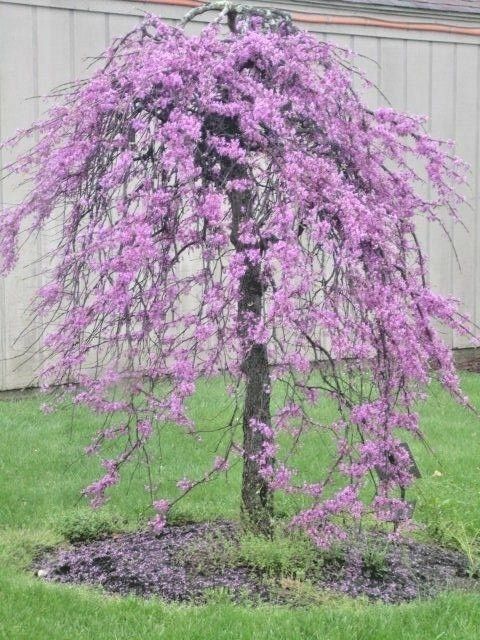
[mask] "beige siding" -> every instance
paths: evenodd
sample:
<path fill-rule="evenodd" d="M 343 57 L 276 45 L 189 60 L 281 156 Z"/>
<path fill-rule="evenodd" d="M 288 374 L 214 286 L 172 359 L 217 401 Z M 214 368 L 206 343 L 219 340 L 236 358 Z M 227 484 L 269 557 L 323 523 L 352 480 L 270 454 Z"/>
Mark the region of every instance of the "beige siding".
<path fill-rule="evenodd" d="M 480 257 L 477 249 L 480 231 L 477 221 L 480 181 L 478 168 L 480 137 L 478 122 L 480 97 L 480 40 L 474 36 L 449 33 L 431 33 L 334 24 L 310 26 L 318 36 L 358 52 L 358 64 L 379 87 L 382 93 L 369 89 L 366 94 L 372 106 L 389 103 L 398 108 L 430 115 L 429 129 L 437 136 L 456 139 L 458 152 L 473 166 L 471 189 L 467 192 L 471 206 L 463 208 L 462 217 L 467 229 L 445 222 L 458 249 L 458 262 L 450 245 L 438 228 L 420 222 L 419 236 L 430 257 L 431 283 L 435 289 L 460 298 L 463 307 L 475 321 L 480 320 L 480 297 L 476 278 Z M 5 138 L 40 115 L 43 107 L 37 96 L 62 83 L 88 73 L 89 57 L 100 53 L 110 40 L 132 28 L 144 11 L 157 12 L 169 19 L 181 17 L 187 8 L 123 0 L 0 0 L 0 137 Z M 37 354 L 26 359 L 21 356 L 40 332 L 34 327 L 18 338 L 27 325 L 26 307 L 41 279 L 41 265 L 37 260 L 50 241 L 48 231 L 43 237 L 29 241 L 18 269 L 6 281 L 0 280 L 0 389 L 20 388 L 31 383 L 40 358 Z M 0 185 L 0 200 L 6 204 L 16 201 L 21 192 L 10 179 Z M 455 338 L 446 332 L 445 338 L 454 346 L 468 346 L 468 340 Z M 283 2 L 282 7 L 301 11 L 301 3 Z M 423 14 L 414 21 L 434 21 Z M 8 162 L 8 153 L 0 159 L 1 164 Z M 312 5 L 304 5 L 303 11 L 312 11 Z M 439 20 L 448 24 L 447 16 L 440 16 Z"/>

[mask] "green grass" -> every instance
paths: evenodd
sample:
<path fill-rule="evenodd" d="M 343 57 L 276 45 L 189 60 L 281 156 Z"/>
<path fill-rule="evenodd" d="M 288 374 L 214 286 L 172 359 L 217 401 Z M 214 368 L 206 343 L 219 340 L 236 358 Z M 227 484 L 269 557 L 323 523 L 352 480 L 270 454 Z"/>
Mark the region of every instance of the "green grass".
<path fill-rule="evenodd" d="M 76 536 L 80 528 L 91 532 L 135 528 L 146 521 L 148 497 L 144 490 L 145 478 L 142 468 L 132 479 L 127 472 L 119 489 L 114 492 L 105 510 L 93 516 L 79 498 L 81 489 L 101 473 L 96 458 L 85 458 L 81 450 L 102 422 L 85 411 L 66 409 L 48 416 L 39 413 L 39 397 L 0 402 L 1 443 L 0 456 L 0 640 L 153 639 L 255 639 L 391 640 L 416 639 L 474 640 L 480 637 L 480 594 L 446 593 L 434 600 L 394 606 L 339 599 L 297 609 L 235 606 L 218 597 L 206 606 L 192 607 L 108 596 L 95 589 L 44 584 L 27 570 L 34 554 L 40 549 Z M 433 455 L 420 443 L 413 443 L 414 453 L 423 476 L 409 496 L 417 499 L 416 518 L 424 527 L 422 535 L 462 547 L 476 559 L 480 526 L 480 419 L 456 404 L 436 386 L 432 387 L 429 401 L 420 408 L 422 424 Z M 156 470 L 164 495 L 173 495 L 175 482 L 181 476 L 196 476 L 208 468 L 219 434 L 205 433 L 200 443 L 171 427 L 164 432 L 160 444 L 162 455 Z M 238 516 L 239 465 L 225 477 L 193 492 L 178 506 L 174 517 L 187 519 L 234 518 Z M 220 382 L 207 382 L 193 400 L 191 410 L 200 425 L 210 430 L 220 425 L 228 412 Z M 328 444 L 314 436 L 296 458 L 305 477 L 318 475 Z M 281 563 L 291 550 L 266 551 L 249 545 L 246 552 L 259 555 L 259 561 Z M 464 375 L 464 387 L 475 406 L 480 407 L 480 376 Z M 282 498 L 276 505 L 286 515 L 295 509 L 293 498 Z M 331 406 L 324 406 L 329 418 L 334 414 Z"/>

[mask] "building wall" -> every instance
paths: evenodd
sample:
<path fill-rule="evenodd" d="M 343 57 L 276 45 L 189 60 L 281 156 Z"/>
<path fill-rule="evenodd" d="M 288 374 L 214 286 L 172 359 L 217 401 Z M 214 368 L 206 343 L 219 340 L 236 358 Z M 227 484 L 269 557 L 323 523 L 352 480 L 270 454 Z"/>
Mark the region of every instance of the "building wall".
<path fill-rule="evenodd" d="M 480 35 L 424 29 L 423 25 L 434 23 L 449 27 L 460 25 L 464 29 L 480 25 L 461 15 L 451 16 L 390 10 L 389 16 L 360 5 L 353 10 L 339 9 L 339 3 L 307 1 L 276 4 L 299 13 L 303 26 L 315 32 L 320 38 L 337 43 L 358 53 L 357 65 L 364 69 L 380 90 L 368 89 L 368 99 L 373 106 L 391 103 L 394 107 L 414 113 L 424 113 L 430 116 L 429 130 L 437 136 L 456 140 L 458 153 L 472 165 L 471 185 L 468 191 L 469 205 L 462 210 L 463 227 L 446 220 L 446 225 L 458 252 L 456 257 L 450 243 L 437 226 L 420 223 L 419 234 L 430 259 L 431 284 L 436 290 L 459 297 L 463 307 L 477 323 L 480 319 L 480 293 L 477 277 L 480 257 L 478 250 L 479 171 Z M 115 36 L 121 35 L 139 21 L 144 11 L 156 12 L 171 20 L 182 17 L 189 7 L 122 0 L 0 0 L 0 138 L 5 138 L 41 115 L 44 105 L 38 97 L 60 84 L 89 73 L 90 56 L 100 53 Z M 26 310 L 35 290 L 41 282 L 42 262 L 38 260 L 51 243 L 48 231 L 42 237 L 29 240 L 24 248 L 20 265 L 6 280 L 0 280 L 0 389 L 12 389 L 32 385 L 42 355 L 30 346 L 40 339 L 40 329 L 29 323 Z M 308 23 L 311 14 L 341 18 L 335 22 L 362 22 L 361 18 L 420 23 L 417 28 L 379 26 L 360 24 Z M 5 204 L 17 201 L 22 192 L 14 180 L 8 177 L 0 185 L 0 200 Z M 467 341 L 446 333 L 445 337 L 454 348 L 470 346 Z M 9 162 L 9 154 L 4 152 L 0 164 L 4 166 Z"/>

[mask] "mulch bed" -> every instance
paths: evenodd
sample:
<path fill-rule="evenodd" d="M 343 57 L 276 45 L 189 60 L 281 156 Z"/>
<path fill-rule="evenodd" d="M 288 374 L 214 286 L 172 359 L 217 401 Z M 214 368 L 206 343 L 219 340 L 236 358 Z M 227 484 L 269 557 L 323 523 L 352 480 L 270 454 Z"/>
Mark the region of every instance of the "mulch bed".
<path fill-rule="evenodd" d="M 108 592 L 126 595 L 157 596 L 164 600 L 200 603 L 208 600 L 209 590 L 221 588 L 228 591 L 233 602 L 268 602 L 280 604 L 302 604 L 302 598 L 298 596 L 298 581 L 265 576 L 257 569 L 230 561 L 224 550 L 238 543 L 239 529 L 236 523 L 223 521 L 167 527 L 160 535 L 147 532 L 119 534 L 100 540 L 58 549 L 38 559 L 34 567 L 38 575 L 47 580 L 64 583 L 99 585 Z M 376 567 L 365 560 L 373 543 L 386 545 L 386 540 L 377 534 L 373 538 L 350 541 L 343 558 L 322 559 L 305 577 L 309 588 L 320 595 L 326 592 L 355 596 L 361 596 L 390 603 L 399 603 L 419 597 L 431 597 L 446 589 L 479 590 L 480 580 L 469 575 L 467 560 L 461 553 L 436 546 L 412 541 L 389 544 L 384 563 Z"/>

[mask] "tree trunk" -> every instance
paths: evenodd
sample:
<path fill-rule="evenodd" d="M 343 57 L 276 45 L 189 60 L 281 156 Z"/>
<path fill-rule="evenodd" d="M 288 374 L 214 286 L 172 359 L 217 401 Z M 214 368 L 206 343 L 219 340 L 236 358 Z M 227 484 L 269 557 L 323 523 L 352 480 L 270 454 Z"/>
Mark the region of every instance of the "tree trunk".
<path fill-rule="evenodd" d="M 258 461 L 259 456 L 264 457 L 263 448 L 268 439 L 262 431 L 252 427 L 251 420 L 255 419 L 269 427 L 271 423 L 270 406 L 270 377 L 266 345 L 254 343 L 246 354 L 242 367 L 246 380 L 245 400 L 243 416 L 243 457 L 244 461 L 242 481 L 242 511 L 247 524 L 255 530 L 266 535 L 270 535 L 273 513 L 273 496 L 266 480 L 260 473 Z M 241 315 L 246 311 L 260 318 L 263 295 L 257 267 L 250 266 L 242 278 L 240 287 L 241 297 L 239 304 L 239 311 Z M 267 464 L 273 463 L 272 459 L 266 459 Z"/>
<path fill-rule="evenodd" d="M 240 282 L 240 297 L 238 305 L 240 337 L 244 340 L 245 352 L 242 368 L 246 381 L 245 400 L 243 416 L 243 468 L 241 498 L 242 502 L 242 516 L 247 526 L 256 532 L 266 535 L 271 535 L 273 511 L 273 494 L 266 480 L 260 473 L 259 458 L 264 456 L 264 446 L 268 441 L 267 436 L 260 430 L 254 428 L 251 423 L 253 418 L 269 427 L 271 423 L 270 404 L 270 375 L 266 345 L 250 342 L 246 334 L 247 324 L 260 320 L 263 306 L 263 286 L 258 265 L 249 262 Z M 231 193 L 230 200 L 232 211 L 232 229 L 231 240 L 237 251 L 241 252 L 245 248 L 238 236 L 239 226 L 252 216 L 249 193 Z M 271 464 L 274 460 L 266 458 L 267 464 Z"/>

